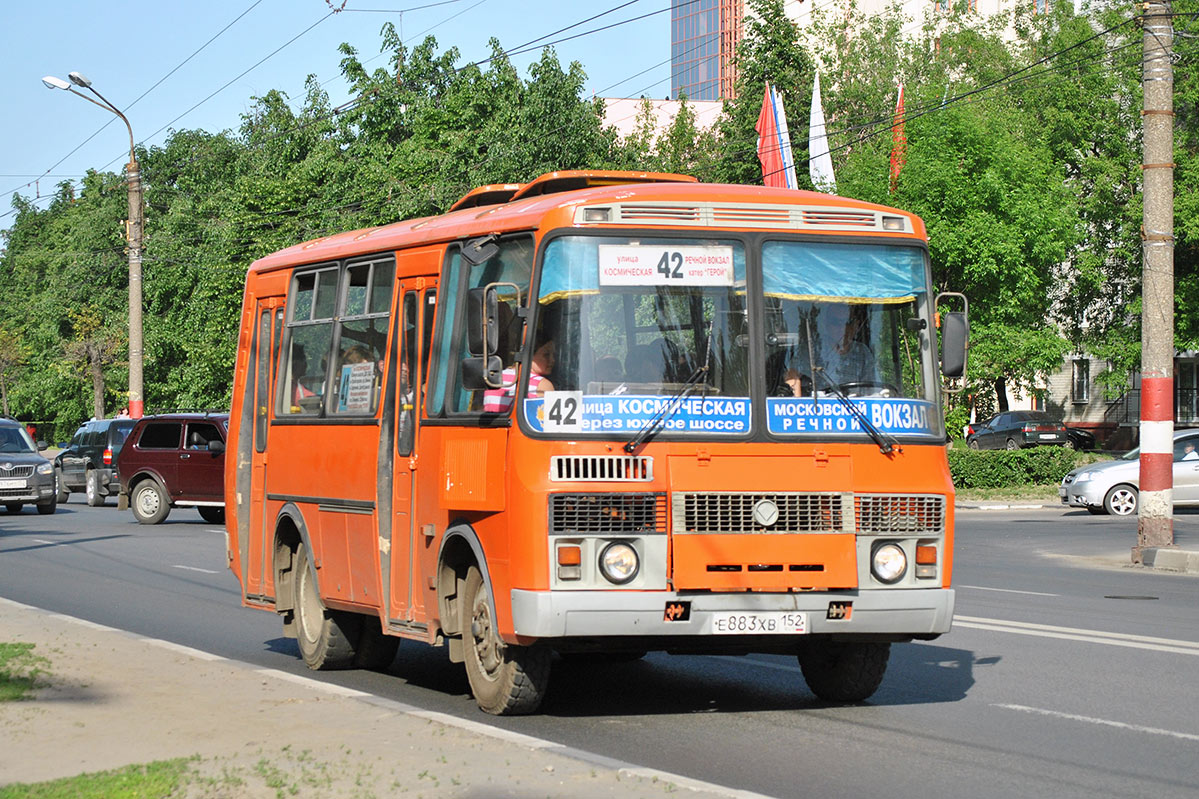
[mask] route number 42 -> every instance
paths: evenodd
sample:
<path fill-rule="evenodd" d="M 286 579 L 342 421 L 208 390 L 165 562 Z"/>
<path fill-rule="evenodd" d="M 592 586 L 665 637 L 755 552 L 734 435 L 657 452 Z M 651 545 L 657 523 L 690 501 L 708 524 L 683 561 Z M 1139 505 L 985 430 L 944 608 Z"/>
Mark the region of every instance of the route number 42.
<path fill-rule="evenodd" d="M 569 432 L 581 429 L 583 405 L 582 398 L 582 392 L 566 391 L 551 391 L 546 393 L 544 403 L 542 407 L 543 415 L 542 421 L 543 429 L 547 432 Z"/>
<path fill-rule="evenodd" d="M 668 279 L 682 279 L 684 275 L 681 268 L 683 263 L 683 256 L 681 252 L 675 251 L 664 251 L 657 265 L 656 271 L 664 277 Z"/>

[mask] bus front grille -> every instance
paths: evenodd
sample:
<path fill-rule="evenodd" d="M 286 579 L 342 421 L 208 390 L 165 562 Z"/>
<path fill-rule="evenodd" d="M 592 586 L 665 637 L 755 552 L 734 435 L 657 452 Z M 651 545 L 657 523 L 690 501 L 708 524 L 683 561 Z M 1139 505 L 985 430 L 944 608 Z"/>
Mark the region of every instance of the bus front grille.
<path fill-rule="evenodd" d="M 858 495 L 855 499 L 858 532 L 865 534 L 896 534 L 941 535 L 945 528 L 945 497 L 941 495 Z"/>
<path fill-rule="evenodd" d="M 756 493 L 734 492 L 679 492 L 672 495 L 673 533 L 678 534 L 728 534 L 755 533 L 768 534 L 853 532 L 845 527 L 848 520 L 852 524 L 852 495 L 835 492 L 770 492 Z"/>
<path fill-rule="evenodd" d="M 649 482 L 653 480 L 653 458 L 644 456 L 588 455 L 582 456 L 568 455 L 566 456 L 552 456 L 550 463 L 550 480 L 556 482 Z"/>
<path fill-rule="evenodd" d="M 578 536 L 602 536 L 609 537 L 666 534 L 666 498 L 664 493 L 574 493 L 570 494 L 551 494 L 549 506 L 549 535 Z"/>

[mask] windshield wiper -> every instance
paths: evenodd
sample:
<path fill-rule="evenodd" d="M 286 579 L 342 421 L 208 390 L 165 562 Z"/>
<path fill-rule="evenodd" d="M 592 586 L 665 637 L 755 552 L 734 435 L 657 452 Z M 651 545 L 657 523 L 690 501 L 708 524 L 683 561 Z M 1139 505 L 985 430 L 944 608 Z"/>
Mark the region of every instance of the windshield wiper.
<path fill-rule="evenodd" d="M 622 449 L 628 454 L 632 455 L 642 445 L 648 442 L 661 431 L 667 420 L 673 416 L 682 402 L 691 392 L 702 378 L 706 377 L 709 367 L 706 362 L 696 369 L 674 396 L 671 402 L 654 416 L 638 433 L 635 437 L 623 445 Z"/>
<path fill-rule="evenodd" d="M 880 430 L 871 423 L 865 413 L 848 398 L 828 376 L 823 366 L 813 366 L 813 372 L 820 374 L 835 397 L 849 410 L 851 414 L 865 429 L 878 446 L 883 454 L 891 454 L 894 449 L 902 453 L 902 449 L 894 438 Z"/>

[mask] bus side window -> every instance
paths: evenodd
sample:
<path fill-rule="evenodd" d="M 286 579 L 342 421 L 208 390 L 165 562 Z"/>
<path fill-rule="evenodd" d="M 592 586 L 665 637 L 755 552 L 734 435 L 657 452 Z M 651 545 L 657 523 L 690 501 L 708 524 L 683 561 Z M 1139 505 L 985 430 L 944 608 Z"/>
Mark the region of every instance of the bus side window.
<path fill-rule="evenodd" d="M 286 343 L 283 356 L 279 360 L 279 371 L 277 379 L 277 415 L 318 416 L 323 408 L 327 377 L 326 368 L 333 340 L 334 327 L 333 320 L 336 304 L 339 270 L 336 264 L 313 271 L 296 274 L 287 306 Z"/>
<path fill-rule="evenodd" d="M 402 337 L 400 344 L 399 384 L 399 432 L 397 442 L 397 453 L 402 456 L 410 455 L 413 449 L 415 421 L 414 417 L 416 401 L 415 388 L 417 361 L 418 304 L 416 291 L 407 291 L 404 296 L 403 302 Z"/>

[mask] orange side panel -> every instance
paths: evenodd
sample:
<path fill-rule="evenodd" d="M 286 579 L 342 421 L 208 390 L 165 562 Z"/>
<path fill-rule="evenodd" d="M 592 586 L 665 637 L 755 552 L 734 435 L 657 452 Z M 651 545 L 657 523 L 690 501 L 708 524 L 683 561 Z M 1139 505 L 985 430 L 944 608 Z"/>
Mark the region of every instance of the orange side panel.
<path fill-rule="evenodd" d="M 490 430 L 469 430 L 460 435 L 449 434 L 443 439 L 440 468 L 441 483 L 440 508 L 470 511 L 502 511 L 505 507 L 505 452 L 507 429 Z"/>
<path fill-rule="evenodd" d="M 773 591 L 792 589 L 832 589 L 857 587 L 856 547 L 854 534 L 830 534 L 766 535 L 677 535 L 673 537 L 673 579 L 676 590 L 711 589 L 715 590 L 742 589 Z"/>

